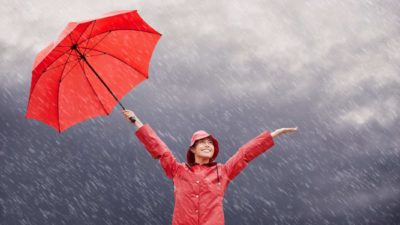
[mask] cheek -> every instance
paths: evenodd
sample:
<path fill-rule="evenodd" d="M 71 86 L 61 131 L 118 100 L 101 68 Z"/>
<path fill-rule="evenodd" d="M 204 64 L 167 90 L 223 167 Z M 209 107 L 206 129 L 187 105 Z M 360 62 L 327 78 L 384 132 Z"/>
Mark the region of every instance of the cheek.
<path fill-rule="evenodd" d="M 199 149 L 201 148 L 196 148 L 195 150 L 195 154 L 201 154 L 203 152 Z"/>

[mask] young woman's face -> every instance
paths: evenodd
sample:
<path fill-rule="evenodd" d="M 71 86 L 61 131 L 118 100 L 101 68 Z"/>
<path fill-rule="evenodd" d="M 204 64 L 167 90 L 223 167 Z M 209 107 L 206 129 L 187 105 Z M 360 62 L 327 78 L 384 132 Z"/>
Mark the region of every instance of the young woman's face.
<path fill-rule="evenodd" d="M 214 153 L 214 147 L 212 139 L 208 137 L 206 137 L 195 142 L 195 145 L 193 146 L 191 151 L 193 152 L 195 156 L 205 158 L 211 159 Z"/>

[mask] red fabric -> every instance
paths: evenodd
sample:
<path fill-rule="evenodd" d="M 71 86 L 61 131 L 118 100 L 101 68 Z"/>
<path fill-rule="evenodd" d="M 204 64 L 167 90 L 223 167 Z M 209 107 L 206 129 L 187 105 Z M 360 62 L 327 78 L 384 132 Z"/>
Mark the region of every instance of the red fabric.
<path fill-rule="evenodd" d="M 78 49 L 119 99 L 126 95 L 130 90 L 148 77 L 148 68 L 152 53 L 161 35 L 147 24 L 139 15 L 136 10 L 132 11 L 121 11 L 110 13 L 94 20 L 89 20 L 81 22 L 70 22 L 56 41 L 48 46 L 38 54 L 33 65 L 31 87 L 26 117 L 36 119 L 50 125 L 60 132 L 79 122 L 95 116 L 109 115 L 117 102 L 76 51 L 71 48 L 75 43 Z"/>
<path fill-rule="evenodd" d="M 263 132 L 243 146 L 224 164 L 194 165 L 192 168 L 185 163 L 179 163 L 164 142 L 160 139 L 152 128 L 147 123 L 136 131 L 136 135 L 154 159 L 158 159 L 167 177 L 173 180 L 174 188 L 175 204 L 172 225 L 224 225 L 223 200 L 224 194 L 229 184 L 248 164 L 252 160 L 264 152 L 271 148 L 274 144 L 273 138 L 267 130 Z M 216 169 L 216 165 L 218 167 L 219 183 Z"/>

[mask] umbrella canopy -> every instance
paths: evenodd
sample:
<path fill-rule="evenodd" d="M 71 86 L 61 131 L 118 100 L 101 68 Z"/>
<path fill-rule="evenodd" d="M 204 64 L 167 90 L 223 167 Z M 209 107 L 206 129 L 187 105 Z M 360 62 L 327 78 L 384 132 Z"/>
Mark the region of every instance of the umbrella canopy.
<path fill-rule="evenodd" d="M 154 49 L 161 35 L 144 21 L 135 10 L 113 12 L 96 19 L 69 23 L 56 41 L 41 51 L 37 56 L 33 65 L 31 86 L 26 117 L 41 121 L 51 126 L 60 132 L 84 120 L 97 116 L 109 115 L 114 107 L 118 102 L 124 110 L 124 106 L 118 101 L 134 87 L 144 80 L 148 78 L 149 63 Z"/>

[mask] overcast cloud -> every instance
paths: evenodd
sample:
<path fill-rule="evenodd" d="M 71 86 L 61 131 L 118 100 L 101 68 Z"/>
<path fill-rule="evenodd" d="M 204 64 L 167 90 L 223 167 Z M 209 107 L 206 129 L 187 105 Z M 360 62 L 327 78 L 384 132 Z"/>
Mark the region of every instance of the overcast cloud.
<path fill-rule="evenodd" d="M 56 38 L 69 21 L 78 21 L 96 17 L 110 11 L 125 9 L 138 9 L 140 16 L 163 35 L 152 57 L 149 79 L 130 92 L 122 101 L 129 108 L 134 109 L 141 119 L 151 125 L 168 145 L 179 160 L 183 162 L 192 131 L 204 129 L 216 135 L 221 144 L 221 153 L 217 160 L 223 163 L 244 143 L 262 131 L 297 126 L 298 132 L 277 138 L 275 147 L 251 163 L 228 188 L 224 204 L 226 224 L 400 224 L 400 149 L 399 145 L 400 77 L 400 5 L 396 0 L 346 1 L 260 1 L 181 1 L 58 1 L 4 1 L 0 10 L 1 19 L 0 28 L 0 108 L 1 114 L 0 149 L 0 223 L 12 224 L 170 224 L 173 207 L 173 183 L 166 178 L 157 161 L 153 161 L 134 135 L 134 129 L 122 119 L 119 107 L 109 117 L 95 118 L 77 125 L 60 134 L 42 123 L 24 118 L 29 93 L 32 65 L 36 54 Z"/>

